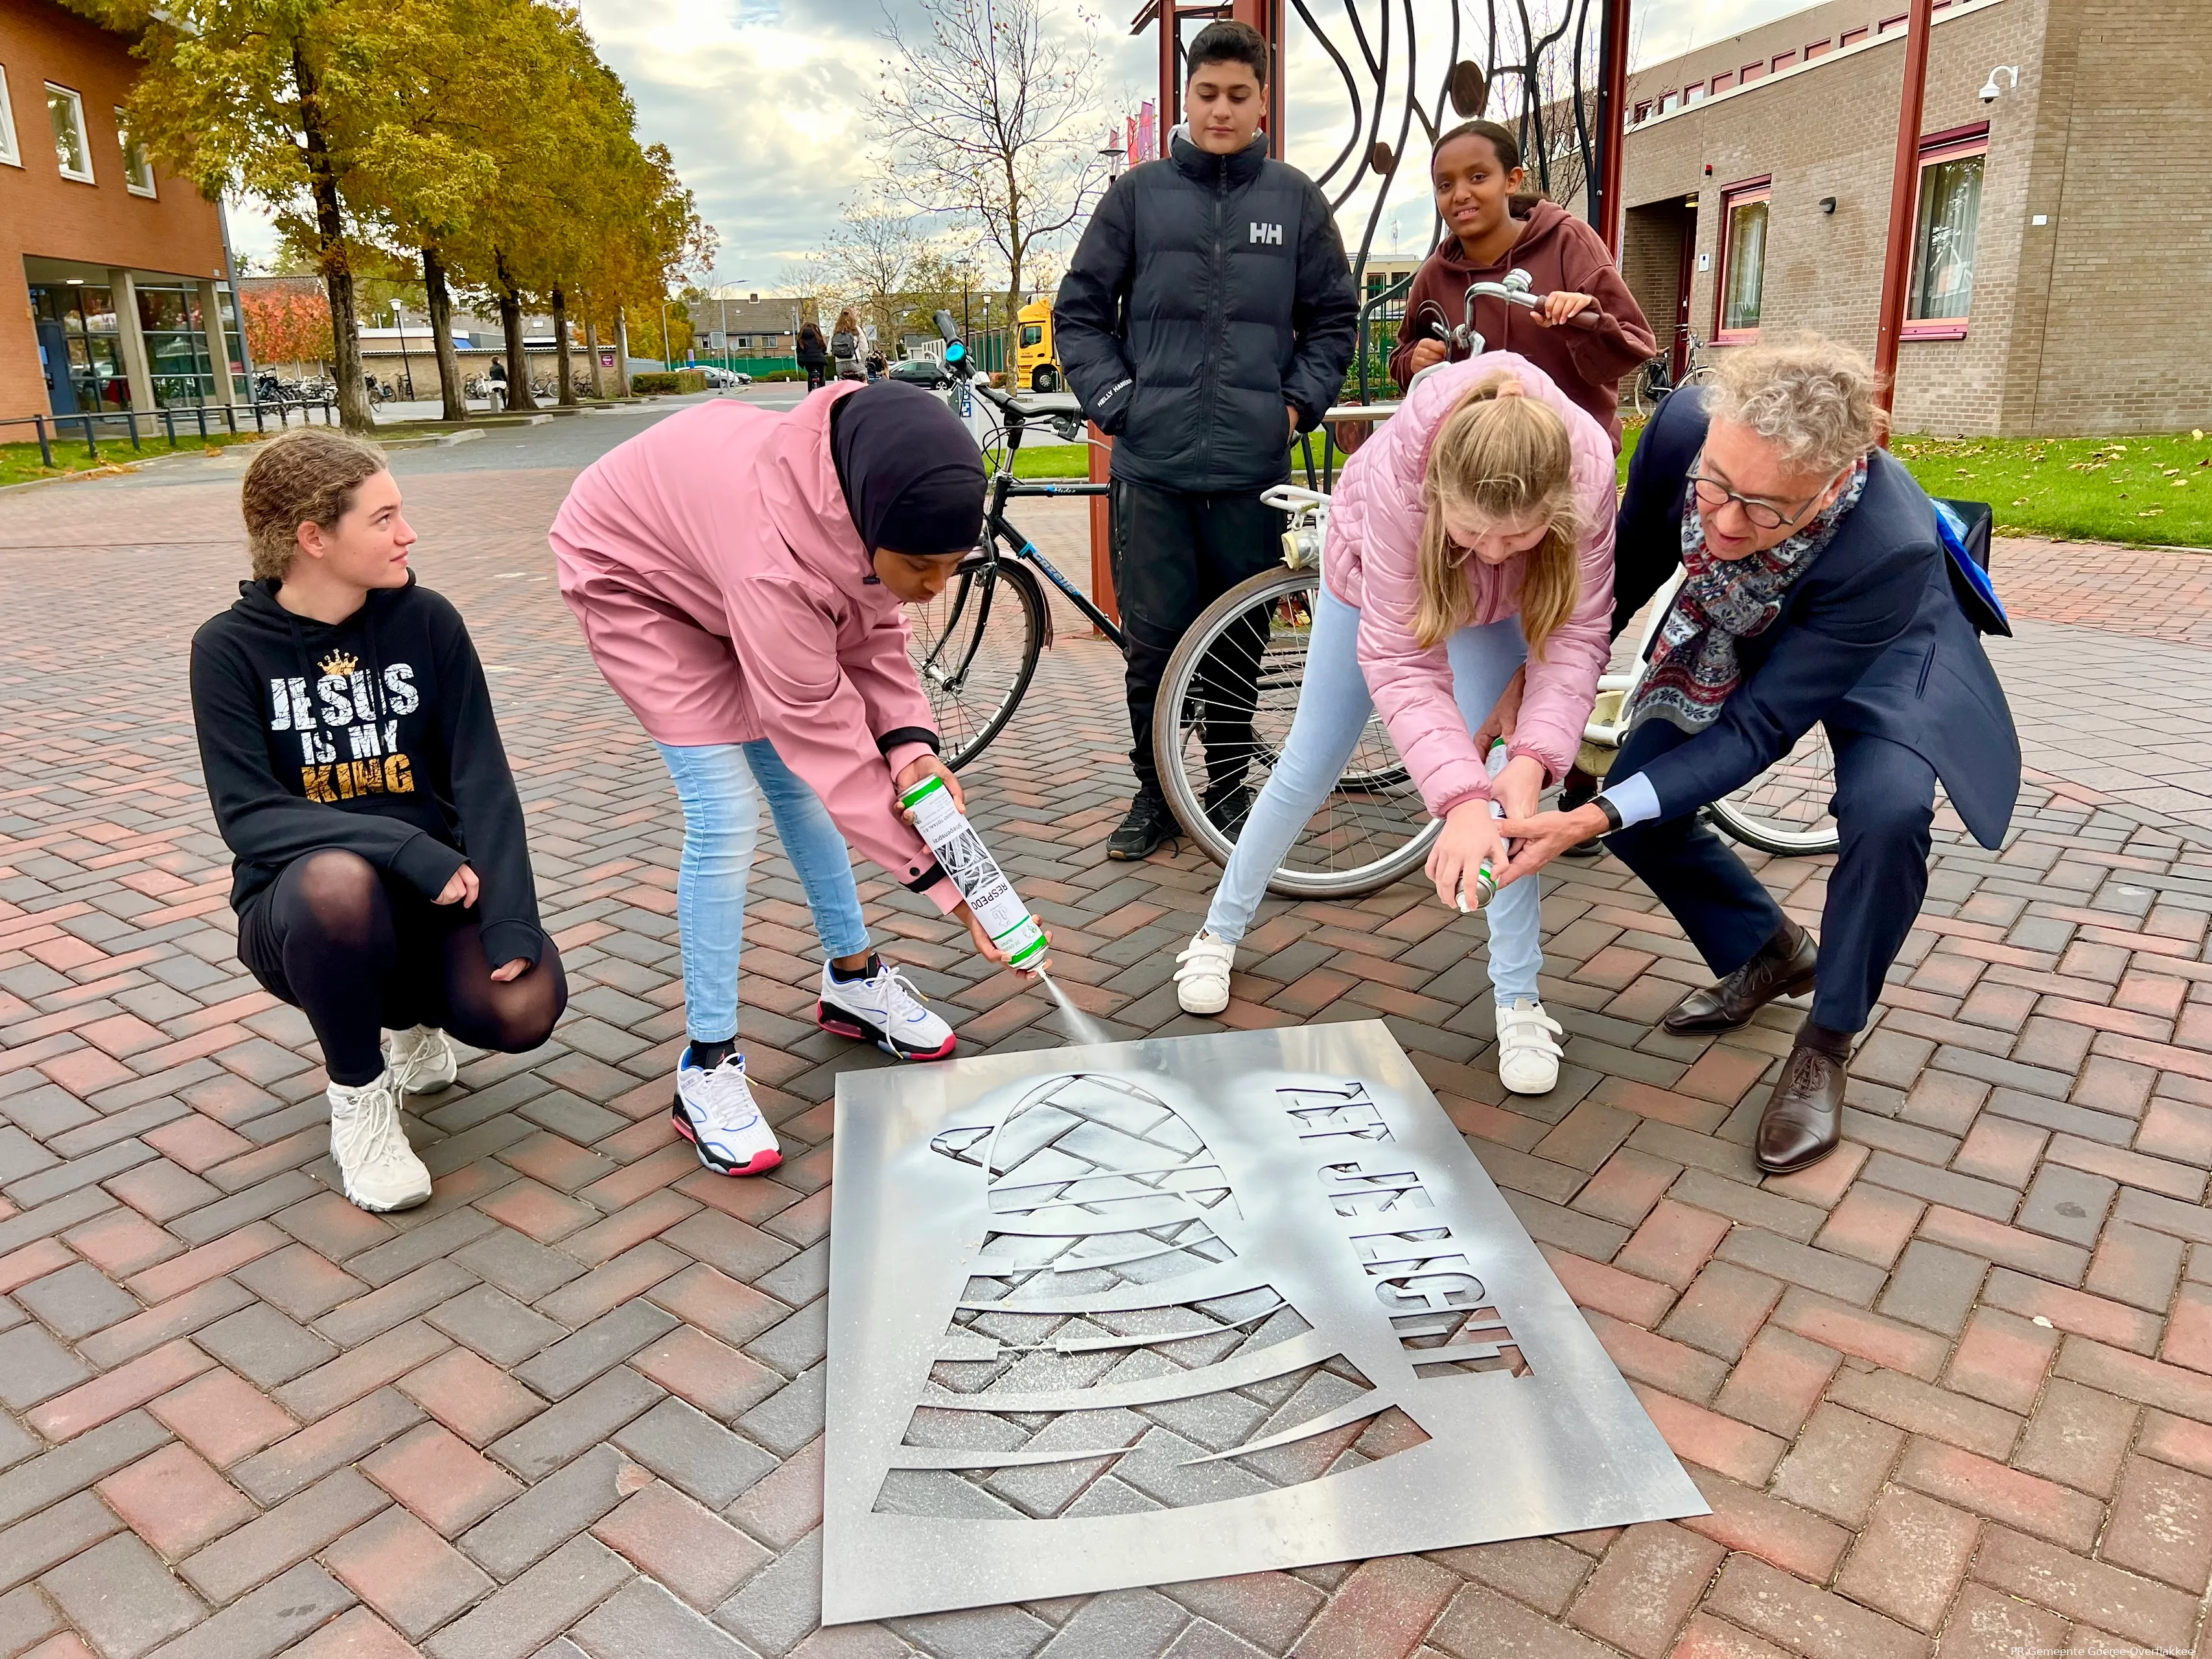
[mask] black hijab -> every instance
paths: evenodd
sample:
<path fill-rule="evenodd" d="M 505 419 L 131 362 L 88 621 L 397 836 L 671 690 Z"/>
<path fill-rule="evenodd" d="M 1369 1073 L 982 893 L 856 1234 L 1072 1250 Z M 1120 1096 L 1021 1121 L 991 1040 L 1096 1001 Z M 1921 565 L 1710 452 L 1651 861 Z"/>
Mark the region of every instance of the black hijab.
<path fill-rule="evenodd" d="M 981 453 L 972 434 L 939 398 L 917 386 L 886 379 L 869 384 L 840 399 L 831 412 L 830 439 L 833 462 L 860 540 L 871 556 L 886 546 L 904 554 L 925 556 L 971 550 L 977 544 L 982 527 L 986 477 Z"/>

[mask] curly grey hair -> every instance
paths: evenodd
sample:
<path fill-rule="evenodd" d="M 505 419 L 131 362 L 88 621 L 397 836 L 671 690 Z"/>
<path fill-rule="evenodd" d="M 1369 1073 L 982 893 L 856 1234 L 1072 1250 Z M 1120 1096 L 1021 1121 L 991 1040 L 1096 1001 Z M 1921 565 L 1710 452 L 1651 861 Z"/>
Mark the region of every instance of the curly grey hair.
<path fill-rule="evenodd" d="M 1721 356 L 1705 404 L 1710 419 L 1740 424 L 1778 447 L 1792 467 L 1833 474 L 1876 447 L 1887 428 L 1887 416 L 1878 403 L 1878 377 L 1864 355 L 1849 346 L 1814 335 L 1805 335 L 1790 340 L 1733 349 Z"/>

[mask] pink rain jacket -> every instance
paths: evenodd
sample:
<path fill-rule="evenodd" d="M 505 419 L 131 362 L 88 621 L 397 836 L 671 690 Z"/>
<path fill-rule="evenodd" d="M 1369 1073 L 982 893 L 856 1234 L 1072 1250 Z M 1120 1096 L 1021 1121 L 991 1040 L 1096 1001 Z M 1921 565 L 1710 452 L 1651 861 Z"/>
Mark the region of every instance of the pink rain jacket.
<path fill-rule="evenodd" d="M 1419 598 L 1417 557 L 1423 518 L 1422 486 L 1433 437 L 1464 392 L 1492 374 L 1509 370 L 1527 392 L 1557 410 L 1569 428 L 1575 491 L 1588 528 L 1580 544 L 1580 597 L 1570 617 L 1547 640 L 1541 657 L 1531 652 L 1511 753 L 1537 757 L 1554 781 L 1565 775 L 1577 753 L 1610 647 L 1616 483 L 1614 450 L 1604 428 L 1531 362 L 1499 351 L 1440 368 L 1422 380 L 1401 408 L 1346 463 L 1331 508 L 1323 562 L 1324 579 L 1334 593 L 1361 611 L 1358 655 L 1372 696 L 1431 814 L 1440 817 L 1462 801 L 1491 798 L 1487 769 L 1453 696 L 1453 678 L 1443 645 L 1424 649 L 1412 630 Z M 1525 556 L 1493 567 L 1470 556 L 1464 566 L 1474 599 L 1471 623 L 1480 626 L 1517 614 Z"/>
<path fill-rule="evenodd" d="M 550 530 L 562 594 L 580 621 L 598 667 L 656 741 L 676 747 L 769 739 L 783 761 L 815 790 L 848 843 L 949 913 L 960 897 L 918 835 L 897 816 L 891 777 L 930 749 L 936 722 L 907 653 L 908 627 L 900 605 L 874 576 L 835 471 L 828 441 L 831 406 L 858 386 L 850 381 L 812 394 L 785 414 L 720 399 L 674 414 L 611 451 L 577 477 Z"/>

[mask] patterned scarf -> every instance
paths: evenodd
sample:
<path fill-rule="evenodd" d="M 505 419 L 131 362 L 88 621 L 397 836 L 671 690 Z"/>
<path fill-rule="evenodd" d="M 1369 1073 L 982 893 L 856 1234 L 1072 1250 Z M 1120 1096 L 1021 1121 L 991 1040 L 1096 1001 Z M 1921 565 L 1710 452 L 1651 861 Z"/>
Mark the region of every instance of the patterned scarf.
<path fill-rule="evenodd" d="M 1652 642 L 1648 669 L 1630 713 L 1630 730 L 1656 716 L 1693 735 L 1710 726 L 1743 677 L 1737 641 L 1762 633 L 1778 617 L 1790 586 L 1808 570 L 1863 494 L 1869 467 L 1863 457 L 1843 493 L 1802 529 L 1774 547 L 1732 562 L 1717 558 L 1707 548 L 1693 489 L 1686 491 L 1681 534 L 1684 579 Z"/>

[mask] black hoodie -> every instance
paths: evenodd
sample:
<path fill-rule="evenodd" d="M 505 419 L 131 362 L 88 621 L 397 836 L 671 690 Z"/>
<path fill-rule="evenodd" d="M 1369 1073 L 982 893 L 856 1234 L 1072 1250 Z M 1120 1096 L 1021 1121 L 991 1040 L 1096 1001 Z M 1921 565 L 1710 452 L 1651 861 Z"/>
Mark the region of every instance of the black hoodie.
<path fill-rule="evenodd" d="M 489 961 L 539 960 L 542 938 L 520 799 L 503 750 L 483 668 L 458 611 L 410 577 L 405 588 L 370 591 L 362 609 L 335 626 L 291 613 L 276 602 L 276 580 L 242 581 L 237 603 L 202 626 L 191 643 L 191 690 L 202 764 L 220 833 L 235 856 L 232 906 L 240 912 L 293 861 L 313 849 L 345 848 L 434 899 L 465 861 L 481 883 L 477 912 Z"/>

